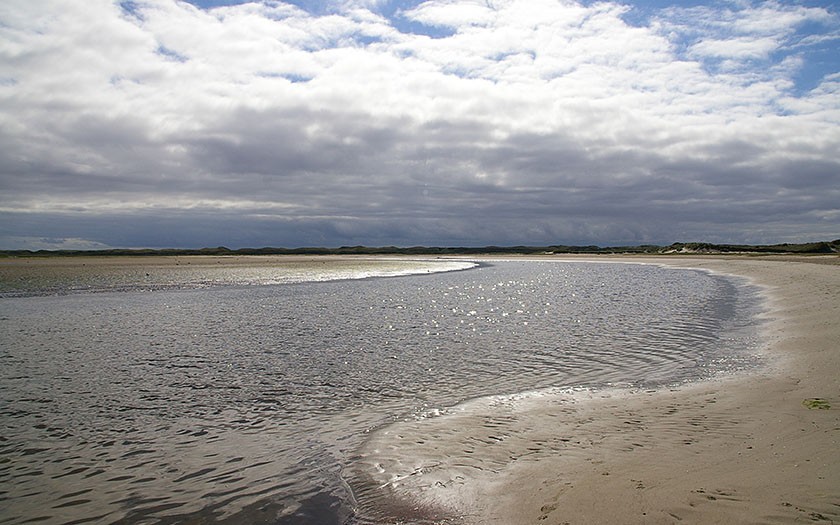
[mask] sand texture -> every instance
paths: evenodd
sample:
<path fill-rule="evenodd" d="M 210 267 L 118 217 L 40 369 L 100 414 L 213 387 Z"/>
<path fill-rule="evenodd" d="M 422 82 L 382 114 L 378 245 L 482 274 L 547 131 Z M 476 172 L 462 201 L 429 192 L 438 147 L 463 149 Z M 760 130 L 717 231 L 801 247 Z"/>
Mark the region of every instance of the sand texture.
<path fill-rule="evenodd" d="M 701 268 L 745 276 L 765 288 L 768 298 L 764 368 L 745 374 L 659 391 L 551 393 L 538 397 L 502 397 L 476 400 L 444 417 L 396 424 L 373 436 L 367 447 L 375 483 L 406 504 L 394 508 L 423 510 L 422 514 L 440 522 L 475 524 L 547 524 L 639 523 L 840 523 L 840 264 L 840 258 L 699 258 L 629 260 Z"/>

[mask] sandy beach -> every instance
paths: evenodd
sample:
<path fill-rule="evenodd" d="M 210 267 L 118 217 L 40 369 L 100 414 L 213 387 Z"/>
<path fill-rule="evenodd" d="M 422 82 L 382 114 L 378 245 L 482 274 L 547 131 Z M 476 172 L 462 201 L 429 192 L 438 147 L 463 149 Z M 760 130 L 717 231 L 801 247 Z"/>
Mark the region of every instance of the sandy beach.
<path fill-rule="evenodd" d="M 840 523 L 840 258 L 834 257 L 629 258 L 620 260 L 699 268 L 747 277 L 766 291 L 768 307 L 763 350 L 765 367 L 748 373 L 661 391 L 578 392 L 476 400 L 444 417 L 393 425 L 372 438 L 365 453 L 374 458 L 383 488 L 405 502 L 394 514 L 421 515 L 442 523 L 490 524 L 695 523 Z"/>
<path fill-rule="evenodd" d="M 840 523 L 840 274 L 840 256 L 687 257 L 586 257 L 544 256 L 550 260 L 644 263 L 702 269 L 745 277 L 761 287 L 767 296 L 761 368 L 737 375 L 663 390 L 568 391 L 475 399 L 452 409 L 442 416 L 394 424 L 374 433 L 356 458 L 364 472 L 353 475 L 369 487 L 361 498 L 389 508 L 377 509 L 376 523 L 442 523 L 463 525 L 725 523 Z M 313 259 L 337 267 L 356 265 L 360 258 L 282 257 L 213 257 L 26 259 L 1 261 L 0 270 L 9 280 L 41 276 L 89 275 L 92 280 L 116 273 L 129 283 L 183 266 L 211 268 L 221 266 L 311 267 Z"/>

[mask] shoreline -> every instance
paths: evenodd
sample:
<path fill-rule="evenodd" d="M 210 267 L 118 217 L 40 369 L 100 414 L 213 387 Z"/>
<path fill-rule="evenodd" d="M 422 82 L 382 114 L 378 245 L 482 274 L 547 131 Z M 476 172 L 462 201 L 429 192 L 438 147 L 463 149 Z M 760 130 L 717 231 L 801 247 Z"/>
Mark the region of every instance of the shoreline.
<path fill-rule="evenodd" d="M 393 425 L 374 436 L 363 453 L 395 463 L 374 466 L 378 471 L 399 472 L 398 482 L 379 486 L 397 505 L 387 510 L 388 518 L 414 523 L 504 524 L 667 523 L 741 523 L 840 522 L 840 374 L 840 257 L 590 257 L 545 256 L 546 260 L 644 263 L 706 270 L 745 277 L 765 290 L 768 320 L 764 327 L 764 354 L 772 358 L 767 368 L 666 389 L 638 391 L 614 390 L 472 400 L 470 412 L 454 412 L 444 417 Z M 807 400 L 817 398 L 831 406 L 828 410 L 810 409 Z"/>
<path fill-rule="evenodd" d="M 159 256 L 139 257 L 117 256 L 94 256 L 27 258 L 0 258 L 0 298 L 16 298 L 74 293 L 202 288 L 213 286 L 293 284 L 306 282 L 395 277 L 467 270 L 479 265 L 475 263 L 437 258 L 340 255 L 307 256 L 299 255 L 261 255 L 197 256 Z"/>
<path fill-rule="evenodd" d="M 384 427 L 385 433 L 407 429 L 422 437 L 389 456 L 414 460 L 402 465 L 405 483 L 395 493 L 386 491 L 388 516 L 363 523 L 487 524 L 674 523 L 743 523 L 840 522 L 840 376 L 840 256 L 545 256 L 443 257 L 439 261 L 533 260 L 644 264 L 698 269 L 743 277 L 765 290 L 768 320 L 764 326 L 764 354 L 772 356 L 771 366 L 748 373 L 656 390 L 559 391 L 475 399 L 447 411 L 451 415 Z M 237 256 L 199 260 L 210 266 L 326 262 L 323 256 L 303 256 L 293 261 L 286 256 Z M 818 398 L 831 406 L 829 410 L 809 409 L 802 401 Z M 110 266 L 114 260 L 74 261 L 88 267 Z M 388 256 L 361 256 L 328 260 L 392 259 Z M 124 261 L 138 271 L 153 260 Z M 164 260 L 167 267 L 178 266 L 177 257 Z M 364 450 L 354 461 L 366 462 Z M 47 259 L 46 267 L 59 264 Z M 453 444 L 460 453 L 450 454 Z M 370 493 L 360 495 L 369 502 Z"/>

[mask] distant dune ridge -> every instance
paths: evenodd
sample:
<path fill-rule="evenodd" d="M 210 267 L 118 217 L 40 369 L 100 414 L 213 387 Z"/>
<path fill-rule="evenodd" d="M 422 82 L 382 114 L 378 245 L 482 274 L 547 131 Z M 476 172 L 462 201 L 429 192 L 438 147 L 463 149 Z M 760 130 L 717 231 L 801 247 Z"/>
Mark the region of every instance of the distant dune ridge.
<path fill-rule="evenodd" d="M 230 249 L 223 246 L 212 248 L 190 249 L 130 249 L 84 250 L 0 250 L 0 256 L 99 256 L 210 255 L 214 256 L 233 255 L 468 255 L 491 254 L 698 254 L 756 253 L 761 254 L 831 254 L 840 253 L 840 239 L 830 241 L 822 241 L 806 243 L 788 243 L 768 245 L 747 245 L 706 243 L 702 242 L 676 243 L 667 246 L 649 245 L 603 247 L 593 245 L 581 246 L 556 245 L 542 246 L 527 246 L 431 247 L 422 246 L 406 247 L 386 246 L 382 247 L 344 246 L 338 248 L 312 247 L 288 248 L 274 247 Z"/>

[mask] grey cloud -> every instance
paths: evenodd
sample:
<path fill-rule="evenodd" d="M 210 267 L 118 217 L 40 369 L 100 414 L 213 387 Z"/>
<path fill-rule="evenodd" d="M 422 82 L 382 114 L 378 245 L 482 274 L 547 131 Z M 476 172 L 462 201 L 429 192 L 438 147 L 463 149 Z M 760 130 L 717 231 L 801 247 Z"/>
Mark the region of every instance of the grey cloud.
<path fill-rule="evenodd" d="M 182 138 L 195 163 L 210 171 L 226 173 L 257 173 L 278 176 L 317 172 L 356 173 L 365 160 L 374 157 L 385 157 L 396 142 L 405 124 L 399 119 L 388 119 L 382 123 L 366 114 L 349 111 L 314 110 L 303 108 L 270 111 L 237 110 L 200 136 Z"/>
<path fill-rule="evenodd" d="M 280 246 L 366 244 L 611 244 L 697 240 L 720 242 L 777 242 L 836 236 L 840 231 L 840 145 L 830 92 L 798 100 L 817 110 L 761 120 L 776 104 L 734 87 L 729 78 L 702 73 L 698 67 L 674 67 L 641 91 L 633 87 L 647 71 L 602 65 L 599 74 L 546 83 L 540 71 L 524 68 L 515 82 L 503 76 L 481 80 L 452 77 L 443 67 L 452 53 L 467 62 L 492 55 L 480 49 L 473 54 L 440 36 L 433 47 L 416 35 L 395 35 L 384 18 L 369 17 L 387 39 L 367 47 L 359 41 L 318 43 L 343 47 L 337 55 L 304 49 L 322 34 L 353 34 L 365 16 L 349 17 L 336 8 L 328 21 L 303 13 L 294 20 L 313 78 L 296 84 L 247 68 L 260 57 L 237 62 L 235 76 L 218 67 L 218 57 L 203 57 L 200 49 L 191 49 L 190 64 L 152 64 L 144 67 L 156 74 L 129 89 L 106 81 L 101 92 L 60 77 L 73 97 L 28 92 L 26 83 L 1 84 L 0 115 L 8 125 L 0 128 L 0 240 L 51 238 L 120 246 Z M 602 16 L 599 27 L 575 27 L 594 43 L 624 29 L 615 14 Z M 677 62 L 653 31 L 639 27 L 646 37 L 639 45 L 659 63 Z M 244 9 L 257 18 L 263 12 L 253 6 L 225 8 L 225 16 L 213 17 L 214 31 Z M 134 29 L 155 41 L 157 19 L 151 11 Z M 288 19 L 265 17 L 263 37 Z M 202 31 L 202 19 L 180 13 L 193 31 Z M 158 60 L 144 46 L 128 60 Z M 286 56 L 279 52 L 265 59 L 282 66 Z M 259 40 L 254 49 L 276 49 Z M 476 42 L 485 36 L 474 26 Z M 297 34 L 283 34 L 293 45 Z M 14 67 L 27 68 L 24 58 Z"/>

